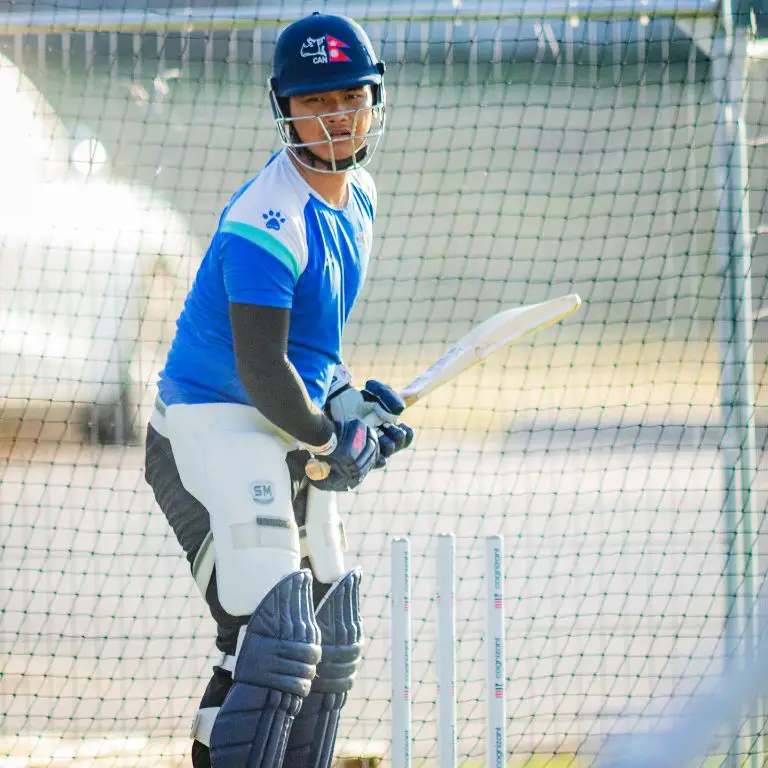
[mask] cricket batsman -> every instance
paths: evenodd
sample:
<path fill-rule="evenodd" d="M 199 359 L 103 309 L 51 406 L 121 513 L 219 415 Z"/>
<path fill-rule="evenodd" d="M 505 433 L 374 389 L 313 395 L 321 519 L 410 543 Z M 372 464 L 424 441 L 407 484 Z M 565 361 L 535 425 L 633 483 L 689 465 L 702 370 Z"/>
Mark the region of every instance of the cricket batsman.
<path fill-rule="evenodd" d="M 364 638 L 359 603 L 360 570 L 344 566 L 345 541 L 334 494 L 357 488 L 371 470 L 411 443 L 413 430 L 398 421 L 405 404 L 392 388 L 376 380 L 356 389 L 341 357 L 343 329 L 364 281 L 370 255 L 377 198 L 374 182 L 365 169 L 385 128 L 384 63 L 378 60 L 364 30 L 350 18 L 315 13 L 288 26 L 277 41 L 269 95 L 283 149 L 233 195 L 223 212 L 178 321 L 176 333 L 159 380 L 157 401 L 147 429 L 145 476 L 184 551 L 217 626 L 216 645 L 223 655 L 202 697 L 193 726 L 192 764 L 198 768 L 330 768 L 340 714 L 358 667 Z M 326 480 L 308 481 L 304 468 L 310 457 L 320 457 L 331 469 Z"/>

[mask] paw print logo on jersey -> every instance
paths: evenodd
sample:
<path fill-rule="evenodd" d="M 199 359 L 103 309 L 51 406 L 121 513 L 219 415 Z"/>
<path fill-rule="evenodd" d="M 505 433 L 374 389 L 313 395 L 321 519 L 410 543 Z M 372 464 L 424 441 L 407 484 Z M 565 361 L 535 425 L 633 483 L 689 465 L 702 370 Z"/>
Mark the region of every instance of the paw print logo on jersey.
<path fill-rule="evenodd" d="M 271 230 L 278 231 L 280 230 L 282 224 L 284 224 L 286 220 L 283 216 L 280 211 L 274 211 L 270 209 L 268 212 L 262 214 L 262 217 L 265 221 L 266 228 Z"/>
<path fill-rule="evenodd" d="M 311 58 L 314 64 L 322 64 L 344 62 L 350 62 L 351 60 L 342 49 L 350 47 L 339 39 L 329 35 L 325 35 L 318 38 L 308 37 L 306 41 L 301 45 L 300 52 L 300 56 L 304 58 Z"/>

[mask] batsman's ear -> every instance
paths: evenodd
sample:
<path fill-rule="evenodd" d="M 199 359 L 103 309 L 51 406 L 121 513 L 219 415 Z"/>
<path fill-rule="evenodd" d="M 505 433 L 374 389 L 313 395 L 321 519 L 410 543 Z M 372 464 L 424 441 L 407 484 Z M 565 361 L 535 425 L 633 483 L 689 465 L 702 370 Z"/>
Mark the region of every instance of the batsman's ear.
<path fill-rule="evenodd" d="M 270 77 L 268 80 L 270 102 L 272 109 L 274 118 L 278 119 L 290 117 L 290 98 L 277 96 L 276 86 L 277 82 L 275 77 Z"/>

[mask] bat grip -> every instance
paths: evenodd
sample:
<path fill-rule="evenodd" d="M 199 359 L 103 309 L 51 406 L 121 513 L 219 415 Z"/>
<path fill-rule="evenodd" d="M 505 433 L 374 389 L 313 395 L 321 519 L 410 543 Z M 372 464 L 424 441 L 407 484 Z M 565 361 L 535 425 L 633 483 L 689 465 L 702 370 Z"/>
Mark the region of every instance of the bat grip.
<path fill-rule="evenodd" d="M 331 470 L 330 465 L 323 461 L 321 457 L 312 456 L 305 465 L 305 473 L 310 480 L 319 481 L 326 479 L 329 475 Z M 369 412 L 363 419 L 366 424 L 374 429 L 385 423 L 378 415 L 373 412 Z M 415 398 L 406 398 L 406 405 L 409 405 L 413 402 L 415 402 Z"/>
<path fill-rule="evenodd" d="M 311 457 L 307 462 L 305 466 L 305 471 L 308 478 L 314 481 L 320 481 L 325 479 L 329 476 L 331 469 L 329 464 L 316 457 Z"/>

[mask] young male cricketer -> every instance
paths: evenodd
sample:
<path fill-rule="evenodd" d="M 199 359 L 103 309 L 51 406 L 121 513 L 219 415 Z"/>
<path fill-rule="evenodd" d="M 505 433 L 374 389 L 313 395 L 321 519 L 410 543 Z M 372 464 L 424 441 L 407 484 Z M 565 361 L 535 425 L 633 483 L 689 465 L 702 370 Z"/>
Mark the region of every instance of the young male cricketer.
<path fill-rule="evenodd" d="M 370 470 L 412 442 L 413 430 L 397 421 L 405 403 L 389 386 L 373 380 L 359 391 L 341 360 L 342 331 L 365 278 L 371 247 L 377 193 L 371 176 L 362 167 L 370 160 L 385 124 L 384 68 L 363 29 L 350 18 L 316 13 L 290 24 L 277 40 L 269 96 L 284 148 L 234 195 L 225 209 L 177 323 L 176 334 L 160 377 L 158 399 L 147 431 L 146 478 L 185 552 L 217 626 L 217 646 L 223 655 L 203 696 L 193 727 L 193 768 L 329 768 L 340 715 L 360 660 L 363 636 L 359 605 L 360 569 L 344 570 L 343 535 L 333 494 L 359 486 Z M 312 454 L 332 467 L 329 478 L 309 484 L 303 467 Z"/>

